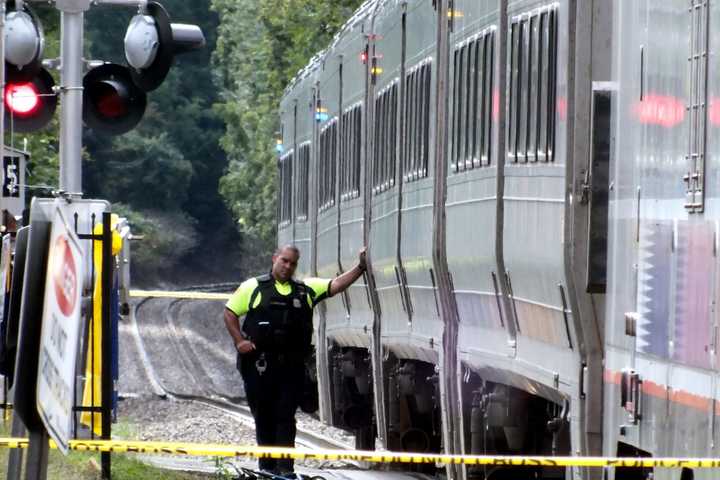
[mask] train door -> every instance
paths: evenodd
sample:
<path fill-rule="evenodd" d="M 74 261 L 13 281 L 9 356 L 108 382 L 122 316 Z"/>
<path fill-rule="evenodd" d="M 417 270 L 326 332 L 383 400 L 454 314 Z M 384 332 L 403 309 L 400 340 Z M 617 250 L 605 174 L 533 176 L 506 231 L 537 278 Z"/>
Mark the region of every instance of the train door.
<path fill-rule="evenodd" d="M 408 119 L 402 113 L 402 97 L 403 86 L 400 81 L 403 69 L 403 49 L 406 27 L 404 6 L 386 3 L 378 8 L 373 19 L 373 41 L 370 45 L 369 55 L 371 82 L 368 101 L 372 114 L 368 136 L 369 151 L 367 157 L 369 164 L 368 177 L 371 212 L 370 241 L 375 283 L 381 318 L 381 330 L 384 344 L 393 339 L 402 344 L 412 313 L 411 307 L 407 301 L 407 292 L 403 266 L 399 258 L 400 190 L 398 157 L 402 138 L 405 134 L 400 130 Z"/>
<path fill-rule="evenodd" d="M 310 181 L 311 164 L 313 145 L 314 108 L 313 101 L 313 77 L 308 73 L 306 77 L 301 80 L 294 106 L 295 116 L 295 154 L 293 171 L 294 189 L 294 208 L 293 212 L 294 222 L 293 243 L 302 251 L 296 275 L 302 278 L 313 274 L 311 231 L 312 227 L 311 204 L 312 199 Z"/>
<path fill-rule="evenodd" d="M 366 26 L 364 22 L 356 21 L 353 25 L 345 30 L 332 49 L 340 56 L 341 106 L 339 141 L 339 163 L 338 182 L 340 211 L 339 228 L 339 255 L 341 270 L 346 271 L 356 265 L 358 252 L 366 240 L 364 217 L 364 202 L 365 198 L 361 161 L 366 152 L 364 144 L 365 132 L 363 125 L 366 119 L 365 97 L 368 65 L 366 36 L 363 31 Z M 348 289 L 343 300 L 348 313 L 348 323 L 345 329 L 343 345 L 360 347 L 366 350 L 370 347 L 373 317 L 366 283 L 362 277 Z"/>
<path fill-rule="evenodd" d="M 437 30 L 437 14 L 431 1 L 410 1 L 405 16 L 405 68 L 401 80 L 403 84 L 403 115 L 405 119 L 400 162 L 402 193 L 400 204 L 400 257 L 402 264 L 401 274 L 406 285 L 407 308 L 411 312 L 410 323 L 403 327 L 409 331 L 411 342 L 416 346 L 414 354 L 426 361 L 435 362 L 442 339 L 443 326 L 440 315 L 439 282 L 433 264 L 434 230 L 437 226 L 433 222 L 434 184 L 434 158 L 436 135 L 435 93 L 439 71 L 436 48 Z"/>
<path fill-rule="evenodd" d="M 325 53 L 319 73 L 315 100 L 316 106 L 315 121 L 318 132 L 318 164 L 317 175 L 318 183 L 316 193 L 318 197 L 317 210 L 317 275 L 322 278 L 332 278 L 339 274 L 339 224 L 338 189 L 337 183 L 338 175 L 340 95 L 341 77 L 341 62 L 336 52 L 331 49 Z M 343 327 L 347 322 L 348 313 L 345 302 L 325 302 L 324 307 L 327 330 L 338 326 Z"/>
<path fill-rule="evenodd" d="M 292 219 L 293 183 L 293 177 L 292 173 L 295 148 L 295 125 L 296 107 L 294 98 L 285 97 L 281 103 L 280 125 L 280 136 L 276 148 L 279 157 L 278 162 L 278 188 L 279 196 L 277 217 L 278 225 L 277 246 L 293 243 L 294 232 Z"/>

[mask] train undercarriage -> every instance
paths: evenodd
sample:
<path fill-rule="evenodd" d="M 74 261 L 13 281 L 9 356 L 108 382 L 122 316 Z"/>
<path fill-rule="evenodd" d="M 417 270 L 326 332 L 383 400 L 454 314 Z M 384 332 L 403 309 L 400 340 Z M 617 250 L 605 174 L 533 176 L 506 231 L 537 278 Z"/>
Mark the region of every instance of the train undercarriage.
<path fill-rule="evenodd" d="M 464 453 L 482 455 L 509 455 L 564 456 L 571 455 L 569 415 L 569 403 L 559 404 L 511 386 L 485 380 L 466 367 L 461 389 L 462 420 Z M 387 446 L 388 450 L 424 453 L 439 453 L 444 451 L 439 377 L 435 364 L 417 360 L 401 359 L 389 354 L 383 362 L 383 383 L 387 424 Z M 361 348 L 333 346 L 329 351 L 333 425 L 356 434 L 356 449 L 374 450 L 377 434 L 371 361 L 369 352 Z M 565 468 L 479 466 L 467 468 L 467 479 L 486 480 L 565 479 Z M 433 474 L 437 469 L 434 464 L 417 466 L 416 471 Z"/>
<path fill-rule="evenodd" d="M 520 389 L 498 383 L 487 381 L 468 369 L 464 376 L 462 384 L 462 413 L 465 454 L 488 455 L 564 456 L 570 454 L 570 432 L 568 416 L 568 404 L 560 405 Z M 565 479 L 565 468 L 478 466 L 468 468 L 468 478 L 494 480 Z"/>

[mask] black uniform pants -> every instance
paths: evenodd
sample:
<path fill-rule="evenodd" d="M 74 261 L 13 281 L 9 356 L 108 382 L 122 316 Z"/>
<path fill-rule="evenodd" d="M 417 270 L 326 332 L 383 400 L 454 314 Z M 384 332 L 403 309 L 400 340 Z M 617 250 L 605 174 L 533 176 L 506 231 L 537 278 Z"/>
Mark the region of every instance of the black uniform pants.
<path fill-rule="evenodd" d="M 258 355 L 254 353 L 241 356 L 240 369 L 244 383 L 247 400 L 256 423 L 256 443 L 261 446 L 273 446 L 294 447 L 296 432 L 295 414 L 302 395 L 304 372 L 304 365 L 301 358 L 294 358 L 266 355 L 266 370 L 261 374 L 256 366 Z M 280 473 L 292 472 L 294 463 L 293 459 L 260 458 L 259 469 Z"/>

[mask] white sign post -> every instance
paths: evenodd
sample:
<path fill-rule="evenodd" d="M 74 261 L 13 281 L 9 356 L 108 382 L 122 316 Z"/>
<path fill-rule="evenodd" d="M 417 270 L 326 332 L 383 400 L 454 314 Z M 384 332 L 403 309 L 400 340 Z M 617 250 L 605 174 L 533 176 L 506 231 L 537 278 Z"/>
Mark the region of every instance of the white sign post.
<path fill-rule="evenodd" d="M 66 455 L 69 450 L 69 441 L 72 436 L 74 389 L 81 317 L 81 297 L 84 268 L 82 252 L 77 236 L 69 225 L 59 206 L 56 205 L 52 223 L 44 299 L 37 385 L 37 409 L 50 436 L 57 444 L 59 449 Z"/>

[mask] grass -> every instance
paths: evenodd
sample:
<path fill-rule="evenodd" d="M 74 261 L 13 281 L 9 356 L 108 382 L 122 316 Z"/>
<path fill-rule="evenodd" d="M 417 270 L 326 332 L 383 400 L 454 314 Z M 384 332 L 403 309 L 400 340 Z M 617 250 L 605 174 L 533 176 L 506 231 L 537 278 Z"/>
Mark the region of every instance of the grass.
<path fill-rule="evenodd" d="M 113 454 L 111 458 L 111 475 L 113 480 L 140 480 L 144 479 L 163 480 L 206 480 L 211 478 L 222 479 L 228 479 L 232 478 L 220 464 L 217 468 L 217 473 L 213 475 L 198 473 L 177 472 L 159 469 L 142 463 L 132 454 Z M 51 449 L 49 453 L 47 476 L 47 480 L 101 480 L 100 465 L 100 453 L 72 452 L 66 457 L 56 450 Z M 120 423 L 114 425 L 115 436 L 122 438 L 133 438 L 136 430 L 133 425 Z M 0 478 L 5 478 L 10 449 L 0 447 Z M 0 437 L 10 437 L 10 422 L 0 420 Z"/>

